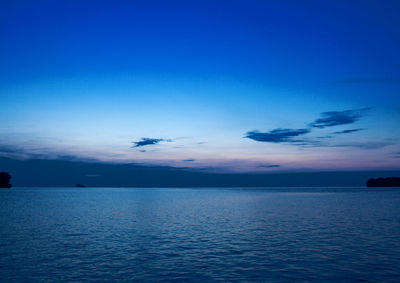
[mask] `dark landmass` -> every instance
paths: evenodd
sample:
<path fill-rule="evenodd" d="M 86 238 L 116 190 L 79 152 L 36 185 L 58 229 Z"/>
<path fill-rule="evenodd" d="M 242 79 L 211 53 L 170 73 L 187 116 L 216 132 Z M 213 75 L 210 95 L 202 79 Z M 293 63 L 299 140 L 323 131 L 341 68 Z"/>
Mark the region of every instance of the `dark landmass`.
<path fill-rule="evenodd" d="M 11 175 L 9 173 L 5 172 L 0 172 L 0 188 L 11 188 L 12 186 L 9 182 L 11 178 Z"/>
<path fill-rule="evenodd" d="M 348 171 L 281 173 L 219 173 L 195 171 L 183 168 L 176 168 L 165 166 L 148 166 L 136 164 L 116 164 L 96 162 L 87 162 L 72 160 L 62 160 L 30 159 L 22 160 L 0 157 L 0 168 L 13 173 L 13 185 L 23 187 L 70 187 L 76 184 L 84 184 L 88 187 L 205 187 L 302 187 L 337 186 L 365 186 L 365 181 L 369 178 L 377 178 L 383 176 L 393 176 L 400 175 L 400 171 Z"/>
<path fill-rule="evenodd" d="M 76 184 L 75 187 L 87 187 L 85 185 L 81 184 Z"/>
<path fill-rule="evenodd" d="M 388 178 L 383 178 L 369 179 L 366 184 L 368 188 L 369 187 L 400 187 L 400 177 L 386 177 Z"/>

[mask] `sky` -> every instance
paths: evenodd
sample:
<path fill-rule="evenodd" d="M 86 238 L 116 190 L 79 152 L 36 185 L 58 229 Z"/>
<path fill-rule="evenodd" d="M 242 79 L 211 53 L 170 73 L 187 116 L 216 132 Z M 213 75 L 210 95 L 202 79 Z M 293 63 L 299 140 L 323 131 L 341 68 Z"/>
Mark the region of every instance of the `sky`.
<path fill-rule="evenodd" d="M 133 163 L 226 172 L 290 172 L 338 170 L 400 170 L 400 16 L 400 1 L 306 1 L 173 1 L 80 1 L 4 0 L 0 5 L 0 156 L 18 159 L 67 159 L 113 163 Z"/>

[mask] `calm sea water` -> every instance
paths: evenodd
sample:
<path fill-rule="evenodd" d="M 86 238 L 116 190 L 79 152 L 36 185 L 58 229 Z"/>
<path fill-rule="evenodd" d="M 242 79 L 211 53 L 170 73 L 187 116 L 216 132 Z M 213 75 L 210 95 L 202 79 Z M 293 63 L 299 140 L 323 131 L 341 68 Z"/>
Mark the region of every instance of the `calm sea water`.
<path fill-rule="evenodd" d="M 266 282 L 313 281 L 344 281 L 395 282 L 400 280 L 400 188 L 318 188 L 212 189 L 208 188 L 188 189 L 82 188 L 14 188 L 10 190 L 0 190 L 0 282 L 65 281 L 216 281 L 261 281 Z"/>

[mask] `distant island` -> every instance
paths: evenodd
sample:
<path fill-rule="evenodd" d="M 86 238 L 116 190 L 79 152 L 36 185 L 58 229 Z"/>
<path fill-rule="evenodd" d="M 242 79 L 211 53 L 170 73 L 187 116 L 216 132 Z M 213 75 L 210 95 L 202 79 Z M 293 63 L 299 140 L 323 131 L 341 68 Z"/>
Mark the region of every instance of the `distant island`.
<path fill-rule="evenodd" d="M 12 186 L 9 182 L 11 178 L 11 175 L 9 173 L 5 172 L 0 172 L 0 188 L 11 188 Z"/>
<path fill-rule="evenodd" d="M 85 185 L 81 184 L 76 184 L 75 187 L 87 187 Z"/>
<path fill-rule="evenodd" d="M 400 187 L 400 177 L 390 177 L 386 178 L 383 178 L 369 179 L 366 184 L 368 188 L 369 187 Z"/>

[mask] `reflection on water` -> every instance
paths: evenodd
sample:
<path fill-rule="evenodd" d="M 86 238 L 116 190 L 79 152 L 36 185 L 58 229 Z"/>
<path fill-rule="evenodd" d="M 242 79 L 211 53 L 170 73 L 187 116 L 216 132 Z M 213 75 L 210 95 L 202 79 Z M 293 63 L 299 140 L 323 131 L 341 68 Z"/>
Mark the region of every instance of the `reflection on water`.
<path fill-rule="evenodd" d="M 120 188 L 15 188 L 0 192 L 0 281 L 46 281 L 125 280 L 158 281 L 186 280 L 199 282 L 216 280 L 271 281 L 315 280 L 320 281 L 336 280 L 345 281 L 396 281 L 400 276 L 400 189 L 332 188 L 222 189 L 143 189 Z"/>

